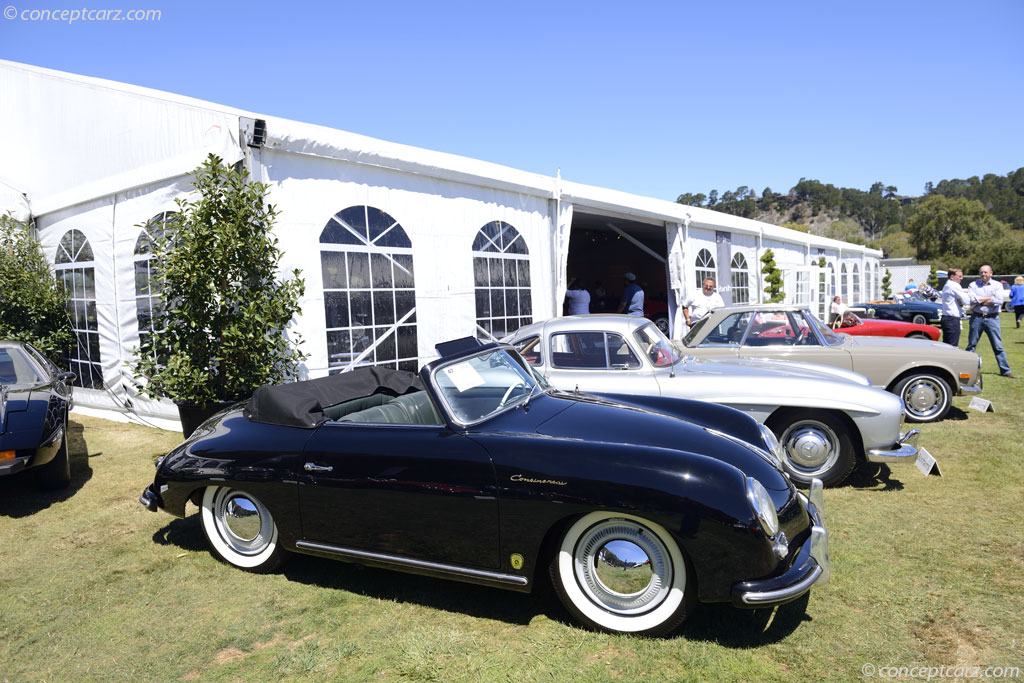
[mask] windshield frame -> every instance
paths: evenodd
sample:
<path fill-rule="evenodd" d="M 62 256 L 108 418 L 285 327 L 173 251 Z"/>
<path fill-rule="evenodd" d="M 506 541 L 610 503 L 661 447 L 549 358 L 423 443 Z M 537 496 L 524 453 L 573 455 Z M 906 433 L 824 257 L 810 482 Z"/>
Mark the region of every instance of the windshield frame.
<path fill-rule="evenodd" d="M 539 372 L 526 362 L 510 344 L 502 345 L 485 349 L 471 355 L 458 357 L 442 362 L 431 368 L 428 377 L 430 386 L 437 399 L 437 403 L 442 409 L 451 423 L 461 428 L 473 427 L 519 407 L 538 394 L 550 392 L 551 387 Z M 504 353 L 512 362 L 512 368 L 518 368 L 518 373 L 523 380 L 526 391 L 508 401 L 505 405 L 498 407 L 474 419 L 464 419 L 450 400 L 449 394 L 454 387 L 445 387 L 438 381 L 439 373 L 456 365 L 465 364 L 490 355 Z M 476 387 L 466 388 L 467 391 Z"/>

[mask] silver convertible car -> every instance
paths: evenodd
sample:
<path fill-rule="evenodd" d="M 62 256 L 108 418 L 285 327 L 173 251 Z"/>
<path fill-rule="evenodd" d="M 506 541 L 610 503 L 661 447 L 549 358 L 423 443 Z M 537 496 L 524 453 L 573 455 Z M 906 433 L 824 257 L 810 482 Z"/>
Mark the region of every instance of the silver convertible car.
<path fill-rule="evenodd" d="M 901 432 L 904 408 L 901 399 L 873 386 L 867 378 L 852 372 L 810 364 L 731 359 L 705 361 L 681 357 L 667 338 L 647 319 L 620 315 L 585 315 L 557 318 L 520 328 L 509 340 L 546 380 L 558 388 L 605 395 L 627 404 L 631 396 L 657 396 L 703 400 L 739 409 L 769 427 L 782 444 L 784 469 L 797 484 L 807 486 L 815 477 L 832 486 L 842 482 L 854 468 L 858 455 L 872 462 L 912 461 L 918 455 L 913 443 L 919 431 Z"/>
<path fill-rule="evenodd" d="M 980 392 L 982 388 L 980 355 L 945 344 L 928 340 L 882 337 L 857 337 L 835 332 L 825 325 L 806 307 L 798 305 L 761 304 L 725 307 L 717 310 L 691 328 L 679 347 L 681 353 L 701 358 L 761 358 L 780 361 L 796 361 L 821 364 L 853 371 L 867 376 L 873 383 L 901 397 L 905 403 L 907 421 L 923 423 L 939 421 L 949 412 L 952 396 Z"/>

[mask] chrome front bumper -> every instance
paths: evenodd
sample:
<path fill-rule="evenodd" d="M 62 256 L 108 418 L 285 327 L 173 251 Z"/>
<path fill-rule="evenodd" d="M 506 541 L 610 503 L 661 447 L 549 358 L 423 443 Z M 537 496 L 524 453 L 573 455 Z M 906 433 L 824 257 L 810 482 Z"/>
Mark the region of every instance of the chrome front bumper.
<path fill-rule="evenodd" d="M 783 604 L 802 596 L 814 586 L 821 586 L 828 582 L 832 572 L 828 549 L 828 533 L 823 521 L 823 485 L 819 479 L 813 479 L 807 496 L 798 492 L 803 499 L 812 524 L 810 537 L 797 552 L 797 556 L 789 569 L 778 577 L 737 583 L 732 589 L 732 603 L 738 607 L 753 608 L 768 607 Z"/>
<path fill-rule="evenodd" d="M 901 434 L 894 448 L 888 449 L 871 449 L 867 451 L 866 458 L 869 462 L 881 463 L 884 462 L 897 462 L 917 458 L 918 452 L 915 443 L 921 431 L 917 429 L 912 429 L 905 434 Z"/>

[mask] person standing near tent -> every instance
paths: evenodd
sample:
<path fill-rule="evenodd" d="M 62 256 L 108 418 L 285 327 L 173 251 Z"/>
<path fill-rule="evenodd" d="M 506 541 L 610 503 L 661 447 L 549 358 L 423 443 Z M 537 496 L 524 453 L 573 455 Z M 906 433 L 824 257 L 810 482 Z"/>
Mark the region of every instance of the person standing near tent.
<path fill-rule="evenodd" d="M 992 281 L 992 270 L 990 265 L 983 265 L 979 271 L 979 279 L 970 284 L 968 291 L 971 302 L 971 315 L 969 325 L 969 337 L 966 350 L 970 352 L 974 351 L 983 331 L 987 335 L 992 346 L 1001 376 L 1015 378 L 1010 368 L 1001 341 L 1001 331 L 999 317 L 1002 304 L 1003 289 L 1001 283 Z"/>
<path fill-rule="evenodd" d="M 580 286 L 578 278 L 573 277 L 570 281 L 567 289 L 565 298 L 569 315 L 589 314 L 590 310 L 591 294 Z"/>
<path fill-rule="evenodd" d="M 840 295 L 836 295 L 833 299 L 830 308 L 831 317 L 830 318 L 830 324 L 837 326 L 842 323 L 843 316 L 846 312 L 848 307 L 842 303 Z"/>
<path fill-rule="evenodd" d="M 625 287 L 618 307 L 616 313 L 625 313 L 631 316 L 643 317 L 644 295 L 644 291 L 636 282 L 636 276 L 631 272 L 624 273 Z"/>
<path fill-rule="evenodd" d="M 908 282 L 905 286 L 905 292 L 910 292 L 917 289 L 917 285 L 914 282 L 913 278 L 910 278 Z"/>
<path fill-rule="evenodd" d="M 940 323 L 943 335 L 942 342 L 956 347 L 959 343 L 964 306 L 969 305 L 970 301 L 968 294 L 963 289 L 961 283 L 963 277 L 962 270 L 958 268 L 950 268 L 948 278 L 941 292 L 941 314 Z"/>
<path fill-rule="evenodd" d="M 1024 276 L 1017 276 L 1014 280 L 1014 284 L 1010 288 L 1010 304 L 1013 308 L 1015 317 L 1016 327 L 1020 329 L 1020 323 L 1023 316 L 1024 318 Z"/>
<path fill-rule="evenodd" d="M 709 277 L 704 279 L 701 291 L 691 296 L 685 303 L 683 310 L 687 326 L 690 327 L 714 310 L 725 306 L 724 300 L 715 290 L 715 280 Z"/>

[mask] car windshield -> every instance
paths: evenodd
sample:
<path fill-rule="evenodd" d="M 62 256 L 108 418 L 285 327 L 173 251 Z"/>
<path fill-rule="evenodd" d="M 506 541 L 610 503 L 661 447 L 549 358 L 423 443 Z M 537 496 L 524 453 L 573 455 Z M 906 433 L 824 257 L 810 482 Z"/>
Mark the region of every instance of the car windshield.
<path fill-rule="evenodd" d="M 679 361 L 679 357 L 671 343 L 652 322 L 635 331 L 634 335 L 642 350 L 646 353 L 651 363 L 656 367 L 665 367 L 670 366 Z"/>
<path fill-rule="evenodd" d="M 828 326 L 824 324 L 814 315 L 806 312 L 804 317 L 808 325 L 818 331 L 818 333 L 823 340 L 826 346 L 837 345 L 843 343 L 843 338 L 839 336 Z"/>
<path fill-rule="evenodd" d="M 845 311 L 842 317 L 841 324 L 837 326 L 840 328 L 849 328 L 864 324 L 863 322 L 856 314 L 849 311 Z"/>
<path fill-rule="evenodd" d="M 462 424 L 474 424 L 484 420 L 507 408 L 523 403 L 536 391 L 541 391 L 546 387 L 537 380 L 536 375 L 505 349 L 494 350 L 438 368 L 433 374 L 434 381 L 443 400 L 454 418 Z"/>
<path fill-rule="evenodd" d="M 19 347 L 13 346 L 0 346 L 0 384 L 7 386 L 33 385 L 43 382 L 42 376 L 25 352 Z"/>
<path fill-rule="evenodd" d="M 695 340 L 699 339 L 701 335 L 701 331 L 709 318 L 703 318 L 695 323 L 690 329 L 687 335 L 682 340 L 684 345 L 688 347 L 695 346 Z"/>

